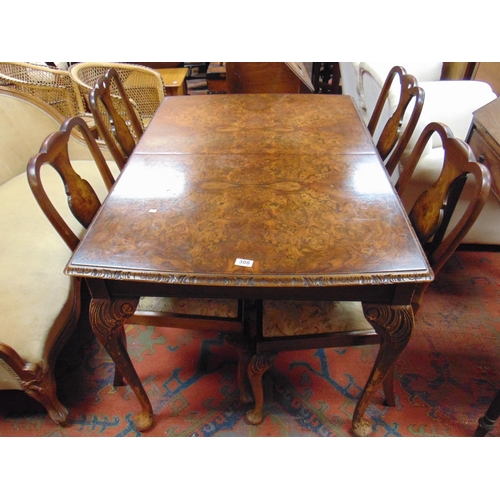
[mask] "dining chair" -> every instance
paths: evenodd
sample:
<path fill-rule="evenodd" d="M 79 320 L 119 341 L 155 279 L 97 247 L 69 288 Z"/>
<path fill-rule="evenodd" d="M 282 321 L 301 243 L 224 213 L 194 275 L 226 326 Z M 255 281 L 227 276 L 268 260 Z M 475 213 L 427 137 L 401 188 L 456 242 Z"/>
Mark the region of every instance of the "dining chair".
<path fill-rule="evenodd" d="M 89 95 L 89 106 L 95 121 L 99 135 L 107 145 L 116 163 L 121 171 L 143 133 L 143 128 L 135 109 L 130 100 L 117 72 L 114 68 L 110 68 L 105 74 L 98 79 Z"/>
<path fill-rule="evenodd" d="M 423 89 L 419 87 L 416 78 L 408 74 L 402 66 L 394 66 L 390 71 L 383 86 L 368 124 L 367 128 L 373 137 L 377 133 L 376 146 L 389 174 L 392 175 L 402 156 L 415 129 L 423 107 L 425 95 Z M 390 92 L 395 82 L 396 75 L 399 77 L 400 88 L 399 99 L 388 121 L 384 124 L 379 136 L 378 125 L 384 108 L 387 104 L 392 108 L 395 104 L 390 102 Z M 409 111 L 408 107 L 413 100 L 413 106 Z M 405 116 L 407 109 L 410 115 Z"/>
<path fill-rule="evenodd" d="M 451 130 L 446 125 L 431 122 L 424 130 L 418 140 L 406 169 L 396 185 L 397 192 L 403 192 L 427 143 L 436 132 L 440 137 L 446 152 L 440 177 L 432 187 L 421 194 L 408 215 L 433 271 L 436 275 L 458 246 L 480 213 L 489 194 L 491 178 L 488 169 L 475 161 L 474 155 L 466 143 L 453 137 Z M 376 344 L 381 344 L 382 338 L 376 331 L 376 325 L 365 318 L 361 302 L 351 302 L 284 300 L 264 300 L 255 302 L 257 313 L 256 337 L 253 357 L 247 369 L 255 400 L 255 408 L 247 414 L 247 421 L 257 425 L 262 419 L 263 392 L 262 375 L 273 365 L 279 351 Z M 474 196 L 460 219 L 453 227 L 449 226 L 451 217 L 466 181 L 474 185 Z M 386 406 L 395 406 L 393 382 L 394 373 L 392 368 L 383 382 Z M 418 285 L 411 302 L 414 315 L 419 310 L 424 292 L 428 286 L 428 282 Z"/>
<path fill-rule="evenodd" d="M 113 68 L 116 70 L 129 98 L 137 109 L 143 128 L 146 128 L 165 95 L 163 83 L 161 76 L 156 70 L 137 64 L 110 62 L 80 62 L 70 66 L 68 71 L 71 78 L 79 87 L 88 100 L 89 93 L 94 87 L 99 78 L 105 75 L 108 69 Z"/>
<path fill-rule="evenodd" d="M 11 86 L 20 91 L 31 95 L 45 102 L 56 109 L 65 117 L 80 116 L 84 117 L 89 125 L 92 123 L 91 115 L 86 112 L 86 107 L 81 95 L 78 87 L 72 80 L 67 71 L 31 63 L 19 62 L 0 62 L 0 80 L 2 80 L 4 85 Z"/>
<path fill-rule="evenodd" d="M 27 174 L 30 187 L 39 205 L 44 213 L 71 251 L 75 250 L 90 223 L 100 207 L 101 203 L 90 183 L 79 175 L 72 166 L 68 149 L 68 143 L 73 129 L 77 128 L 83 136 L 91 152 L 97 167 L 108 189 L 112 186 L 114 180 L 95 140 L 82 118 L 74 117 L 65 121 L 59 131 L 50 134 L 43 143 L 38 154 L 31 158 L 27 167 Z M 238 350 L 239 355 L 245 359 L 248 355 L 247 351 L 239 346 L 246 346 L 242 339 L 243 329 L 243 320 L 242 301 L 235 299 L 184 298 L 176 297 L 142 297 L 135 314 L 126 321 L 130 324 L 149 325 L 210 331 L 226 334 L 226 340 Z M 49 165 L 58 173 L 62 180 L 61 189 L 65 190 L 70 211 L 73 216 L 81 225 L 81 230 L 76 232 L 74 222 L 62 217 L 44 188 L 42 170 L 43 165 Z M 238 379 L 241 401 L 248 401 L 249 396 L 246 375 L 238 368 Z M 123 381 L 120 373 L 115 371 L 114 385 L 122 385 Z M 122 326 L 121 337 L 126 346 L 125 332 Z"/>

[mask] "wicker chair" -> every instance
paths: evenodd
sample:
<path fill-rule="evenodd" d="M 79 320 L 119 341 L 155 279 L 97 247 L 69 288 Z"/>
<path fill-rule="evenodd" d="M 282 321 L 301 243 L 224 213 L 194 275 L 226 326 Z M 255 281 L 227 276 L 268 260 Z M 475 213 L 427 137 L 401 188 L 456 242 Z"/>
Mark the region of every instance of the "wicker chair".
<path fill-rule="evenodd" d="M 31 95 L 47 103 L 59 111 L 64 117 L 81 116 L 85 118 L 87 123 L 91 123 L 91 115 L 86 112 L 86 107 L 79 90 L 78 86 L 74 84 L 67 71 L 57 69 L 46 66 L 22 62 L 0 62 L 0 81 L 2 85 L 11 86 L 20 91 Z"/>
<path fill-rule="evenodd" d="M 80 62 L 69 67 L 69 74 L 73 81 L 79 86 L 81 93 L 85 96 L 88 101 L 90 91 L 92 90 L 100 77 L 104 76 L 108 69 L 113 68 L 116 70 L 129 98 L 134 105 L 139 115 L 144 129 L 148 124 L 165 95 L 161 75 L 156 71 L 150 68 L 138 65 L 121 63 L 95 62 Z M 113 94 L 117 95 L 117 92 L 113 91 Z"/>

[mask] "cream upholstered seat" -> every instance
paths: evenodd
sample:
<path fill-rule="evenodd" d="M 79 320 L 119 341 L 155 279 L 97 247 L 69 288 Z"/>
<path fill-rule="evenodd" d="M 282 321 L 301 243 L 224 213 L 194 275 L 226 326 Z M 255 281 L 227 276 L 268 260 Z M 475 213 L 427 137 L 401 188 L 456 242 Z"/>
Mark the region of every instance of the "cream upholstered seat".
<path fill-rule="evenodd" d="M 479 215 L 489 194 L 491 177 L 487 168 L 476 162 L 468 145 L 453 136 L 449 128 L 441 124 L 431 123 L 423 131 L 408 164 L 408 168 L 395 187 L 403 195 L 415 167 L 427 144 L 435 134 L 439 135 L 446 155 L 439 179 L 432 187 L 421 194 L 409 214 L 409 218 L 436 275 L 461 242 Z M 357 302 L 305 301 L 295 300 L 264 300 L 258 305 L 261 309 L 257 316 L 263 319 L 257 334 L 257 356 L 284 350 L 370 344 L 381 343 L 381 338 L 364 315 L 361 303 Z M 249 367 L 249 374 L 255 394 L 256 406 L 252 413 L 252 423 L 258 423 L 262 417 L 262 375 L 272 362 L 272 356 L 265 368 L 253 371 Z M 469 199 L 467 210 L 454 225 L 449 225 L 449 221 L 468 175 L 472 180 L 474 196 Z M 390 371 L 384 382 L 384 388 L 387 405 L 394 405 L 393 375 Z M 423 295 L 429 282 L 417 286 L 412 299 L 412 309 L 415 314 L 420 307 Z"/>
<path fill-rule="evenodd" d="M 53 372 L 55 360 L 67 337 L 75 326 L 80 309 L 80 282 L 64 275 L 62 271 L 71 254 L 39 208 L 31 192 L 26 177 L 26 165 L 31 155 L 37 152 L 43 139 L 49 134 L 59 129 L 65 117 L 44 102 L 25 93 L 10 89 L 0 89 L 0 297 L 0 313 L 3 323 L 0 332 L 0 390 L 11 389 L 22 390 L 43 404 L 56 423 L 66 424 L 68 413 L 57 398 Z M 106 195 L 107 189 L 99 178 L 94 178 L 95 166 L 80 138 L 75 135 L 70 140 L 71 155 L 78 170 L 83 173 L 87 172 L 101 197 Z M 118 172 L 109 153 L 102 144 L 112 170 Z M 46 183 L 59 187 L 62 181 L 55 176 Z"/>
<path fill-rule="evenodd" d="M 104 76 L 106 72 L 110 67 L 116 70 L 129 98 L 135 107 L 142 123 L 143 128 L 147 127 L 156 110 L 164 97 L 164 91 L 163 82 L 160 74 L 156 71 L 150 68 L 140 65 L 111 62 L 80 62 L 69 67 L 69 74 L 72 79 L 79 87 L 86 100 L 100 77 Z"/>

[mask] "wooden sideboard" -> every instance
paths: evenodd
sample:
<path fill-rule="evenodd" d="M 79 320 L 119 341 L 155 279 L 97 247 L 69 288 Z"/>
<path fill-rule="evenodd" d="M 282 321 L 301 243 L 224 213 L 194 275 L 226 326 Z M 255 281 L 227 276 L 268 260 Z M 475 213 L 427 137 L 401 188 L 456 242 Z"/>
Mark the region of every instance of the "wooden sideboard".
<path fill-rule="evenodd" d="M 474 112 L 472 124 L 468 134 L 467 141 L 474 153 L 477 160 L 487 166 L 490 171 L 492 178 L 492 190 L 500 201 L 500 97 L 495 100 L 482 107 Z"/>

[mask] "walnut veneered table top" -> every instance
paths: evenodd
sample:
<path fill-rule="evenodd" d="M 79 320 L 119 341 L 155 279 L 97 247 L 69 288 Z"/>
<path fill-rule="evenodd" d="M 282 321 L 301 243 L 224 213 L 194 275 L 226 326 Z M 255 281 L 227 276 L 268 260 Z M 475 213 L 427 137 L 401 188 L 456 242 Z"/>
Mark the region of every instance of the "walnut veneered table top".
<path fill-rule="evenodd" d="M 302 94 L 170 96 L 161 105 L 102 208 L 70 262 L 66 272 L 76 276 L 194 285 L 253 287 L 293 287 L 414 282 L 432 280 L 432 273 L 368 133 L 349 96 Z M 254 262 L 250 267 L 235 264 L 237 258 Z"/>

